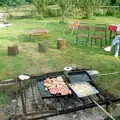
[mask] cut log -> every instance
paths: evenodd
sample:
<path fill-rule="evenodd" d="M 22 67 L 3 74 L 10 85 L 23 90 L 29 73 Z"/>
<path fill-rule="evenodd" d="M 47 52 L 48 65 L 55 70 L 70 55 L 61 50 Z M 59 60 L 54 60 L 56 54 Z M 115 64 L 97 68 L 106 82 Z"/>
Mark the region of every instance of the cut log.
<path fill-rule="evenodd" d="M 48 40 L 43 40 L 45 41 L 41 41 L 38 45 L 38 48 L 39 52 L 46 52 L 48 50 L 49 44 Z"/>
<path fill-rule="evenodd" d="M 64 39 L 60 38 L 58 39 L 57 40 L 57 48 L 60 49 L 65 49 L 66 47 L 66 41 Z"/>
<path fill-rule="evenodd" d="M 8 56 L 15 56 L 19 53 L 18 46 L 16 45 L 12 45 L 14 46 L 8 46 Z"/>

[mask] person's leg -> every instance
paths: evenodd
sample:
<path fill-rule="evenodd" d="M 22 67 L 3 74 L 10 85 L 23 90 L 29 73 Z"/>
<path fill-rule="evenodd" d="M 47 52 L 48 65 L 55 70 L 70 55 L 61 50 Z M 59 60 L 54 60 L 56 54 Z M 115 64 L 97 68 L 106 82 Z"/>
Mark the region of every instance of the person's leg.
<path fill-rule="evenodd" d="M 106 48 L 104 49 L 108 49 L 104 51 L 109 51 L 110 52 L 112 50 L 113 46 L 116 46 L 116 38 L 118 37 L 115 37 L 115 40 L 114 38 L 111 44 L 111 46 L 109 46 Z"/>
<path fill-rule="evenodd" d="M 115 46 L 115 52 L 114 56 L 117 57 L 118 57 L 119 53 L 120 44 L 118 42 Z"/>

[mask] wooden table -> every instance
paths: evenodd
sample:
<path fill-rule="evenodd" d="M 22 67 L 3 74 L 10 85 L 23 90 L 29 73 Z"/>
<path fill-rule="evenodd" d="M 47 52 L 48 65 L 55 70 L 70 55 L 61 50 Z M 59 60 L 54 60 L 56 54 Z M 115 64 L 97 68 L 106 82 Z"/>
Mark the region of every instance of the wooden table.
<path fill-rule="evenodd" d="M 24 34 L 31 36 L 35 36 L 43 34 L 47 34 L 49 32 L 46 30 L 33 30 L 28 32 L 27 32 Z"/>

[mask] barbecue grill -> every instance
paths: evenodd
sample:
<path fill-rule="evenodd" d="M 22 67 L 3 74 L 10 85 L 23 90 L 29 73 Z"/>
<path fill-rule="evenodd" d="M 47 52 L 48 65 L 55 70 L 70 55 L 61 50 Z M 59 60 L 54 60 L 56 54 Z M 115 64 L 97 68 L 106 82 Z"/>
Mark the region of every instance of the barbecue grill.
<path fill-rule="evenodd" d="M 55 109 L 56 113 L 54 113 L 54 115 L 61 114 L 63 114 L 76 111 L 78 110 L 82 110 L 88 108 L 96 107 L 97 106 L 90 98 L 91 95 L 98 104 L 99 102 L 99 105 L 104 105 L 108 106 L 109 104 L 113 102 L 116 102 L 120 99 L 118 99 L 112 95 L 106 92 L 97 86 L 94 82 L 91 77 L 86 70 L 73 70 L 69 72 L 68 72 L 66 77 L 66 74 L 64 74 L 64 71 L 55 72 L 51 73 L 49 73 L 39 76 L 36 77 L 37 83 L 38 88 L 44 102 L 45 103 L 49 106 L 51 106 Z M 62 96 L 58 96 L 50 94 L 49 91 L 45 91 L 43 83 L 45 79 L 49 77 L 50 78 L 56 77 L 59 76 L 63 76 L 64 80 L 68 83 L 68 85 L 70 88 L 72 90 L 72 94 L 70 95 Z M 84 83 L 90 86 L 94 89 L 93 92 L 87 95 L 83 96 L 79 96 L 74 89 L 72 89 L 71 85 L 70 87 L 69 84 L 75 85 L 73 84 L 82 84 L 80 83 Z M 51 116 L 53 116 L 52 114 Z"/>
<path fill-rule="evenodd" d="M 73 95 L 77 95 L 75 89 L 73 89 L 74 85 L 77 84 L 83 86 L 81 85 L 85 85 L 92 88 L 90 89 L 93 89 L 93 92 L 91 93 L 89 93 L 89 95 L 96 94 L 94 93 L 99 93 L 99 91 L 91 84 L 92 80 L 92 79 L 89 74 L 85 71 L 71 71 L 73 72 L 68 72 L 67 75 L 63 73 L 59 74 L 61 73 L 58 74 L 48 75 L 45 77 L 44 78 L 38 77 L 37 82 L 38 87 L 42 96 L 42 98 L 59 97 L 57 96 L 53 95 L 52 95 L 48 92 L 50 91 L 46 91 L 44 85 L 44 80 L 48 78 L 53 78 L 58 76 L 62 76 L 64 79 L 66 83 L 67 81 L 68 85 L 72 91 Z M 61 97 L 64 97 L 62 96 L 58 96 Z"/>
<path fill-rule="evenodd" d="M 38 100 L 35 104 L 37 109 L 36 108 L 36 112 L 27 112 L 27 111 L 24 113 L 26 116 L 27 120 L 35 120 L 48 117 L 62 114 L 66 114 L 68 113 L 86 109 L 89 108 L 95 107 L 99 105 L 106 105 L 106 109 L 111 103 L 115 102 L 119 102 L 120 100 L 120 98 L 117 98 L 113 95 L 105 91 L 97 86 L 93 80 L 91 75 L 89 73 L 90 73 L 90 69 L 89 72 L 85 69 L 75 69 L 77 70 L 72 70 L 66 73 L 64 71 L 60 71 L 56 72 L 48 73 L 41 75 L 36 75 L 29 77 L 34 80 L 35 80 L 35 85 L 37 88 L 34 93 L 34 89 L 34 87 L 32 91 L 34 94 L 33 95 L 35 98 L 36 90 L 38 91 L 41 98 L 41 100 L 39 103 Z M 72 92 L 72 94 L 64 95 L 59 95 L 51 94 L 48 89 L 48 91 L 45 90 L 44 81 L 45 80 L 48 78 L 55 78 L 59 76 L 63 76 L 62 77 L 69 88 Z M 86 86 L 91 89 L 91 91 L 85 94 L 81 94 L 78 90 L 77 92 L 75 88 L 74 90 L 74 86 L 77 84 L 79 88 L 79 86 Z M 40 103 L 42 105 L 42 109 L 39 110 Z M 23 98 L 23 107 L 26 102 L 25 103 Z M 34 102 L 36 101 L 34 98 Z M 84 88 L 83 91 L 85 90 Z M 27 110 L 27 108 L 25 109 Z"/>

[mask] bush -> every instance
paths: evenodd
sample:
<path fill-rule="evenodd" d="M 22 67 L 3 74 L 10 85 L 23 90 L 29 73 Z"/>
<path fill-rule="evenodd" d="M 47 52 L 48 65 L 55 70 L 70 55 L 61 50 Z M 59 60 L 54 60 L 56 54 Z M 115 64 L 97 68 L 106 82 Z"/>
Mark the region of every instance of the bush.
<path fill-rule="evenodd" d="M 114 11 L 112 9 L 108 9 L 105 15 L 108 16 L 113 16 L 114 15 Z"/>
<path fill-rule="evenodd" d="M 94 15 L 97 16 L 104 16 L 104 12 L 101 8 L 100 10 L 95 12 Z"/>
<path fill-rule="evenodd" d="M 119 14 L 115 16 L 118 18 L 120 18 L 120 15 Z"/>
<path fill-rule="evenodd" d="M 47 16 L 52 17 L 56 17 L 61 16 L 61 8 L 59 6 L 55 5 L 51 5 L 50 7 L 49 5 L 46 12 Z"/>
<path fill-rule="evenodd" d="M 48 3 L 48 5 L 55 5 L 56 4 L 56 0 L 49 0 Z"/>
<path fill-rule="evenodd" d="M 13 6 L 21 5 L 25 4 L 26 1 L 24 0 L 0 0 L 0 5 L 6 6 L 4 5 Z"/>

